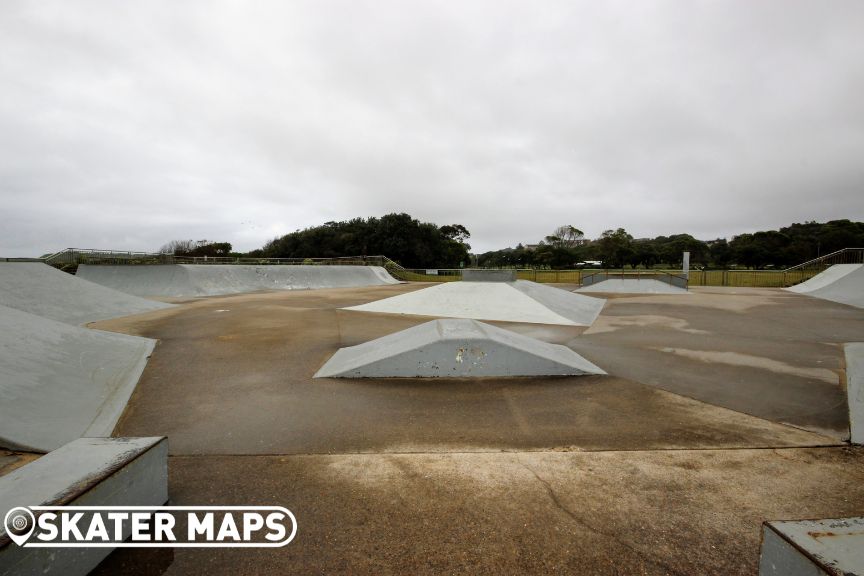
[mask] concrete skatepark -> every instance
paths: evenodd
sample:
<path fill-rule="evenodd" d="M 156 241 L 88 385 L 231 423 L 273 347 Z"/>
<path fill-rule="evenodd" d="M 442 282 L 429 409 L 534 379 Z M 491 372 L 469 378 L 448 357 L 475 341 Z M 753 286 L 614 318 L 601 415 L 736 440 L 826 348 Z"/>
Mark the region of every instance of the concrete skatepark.
<path fill-rule="evenodd" d="M 482 319 L 496 327 L 541 343 L 564 346 L 608 374 L 506 378 L 312 378 L 337 351 L 418 327 L 441 315 L 443 286 L 459 286 L 458 303 L 470 292 L 480 304 L 492 300 L 472 281 L 438 285 L 381 282 L 373 285 L 297 290 L 273 290 L 213 297 L 171 296 L 177 305 L 101 320 L 84 328 L 159 341 L 113 434 L 170 438 L 169 495 L 177 504 L 280 504 L 293 510 L 301 528 L 296 542 L 277 552 L 175 550 L 170 557 L 131 549 L 113 553 L 94 573 L 176 574 L 257 572 L 398 573 L 754 573 L 757 568 L 763 520 L 848 517 L 864 514 L 864 451 L 848 444 L 849 420 L 846 385 L 857 377 L 847 343 L 864 340 L 864 314 L 860 308 L 778 289 L 694 288 L 685 295 L 624 295 L 605 301 L 569 292 L 578 287 L 489 282 L 486 294 L 503 293 L 507 318 Z M 0 474 L 32 456 L 11 450 L 0 457 Z M 371 310 L 400 298 L 413 306 Z"/>

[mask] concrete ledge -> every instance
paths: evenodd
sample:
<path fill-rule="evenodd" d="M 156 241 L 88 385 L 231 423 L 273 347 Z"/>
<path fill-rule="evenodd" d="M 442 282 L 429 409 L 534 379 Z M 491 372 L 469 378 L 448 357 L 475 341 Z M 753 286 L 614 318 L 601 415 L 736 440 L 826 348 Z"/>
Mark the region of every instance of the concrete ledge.
<path fill-rule="evenodd" d="M 517 280 L 517 273 L 515 269 L 509 270 L 496 270 L 474 269 L 466 269 L 462 271 L 462 280 L 472 282 L 513 282 Z"/>
<path fill-rule="evenodd" d="M 848 343 L 844 346 L 846 366 L 847 390 L 851 442 L 855 444 L 864 444 L 864 343 Z"/>
<path fill-rule="evenodd" d="M 10 509 L 20 506 L 56 505 L 102 506 L 155 506 L 164 504 L 168 500 L 167 479 L 168 442 L 163 436 L 142 438 L 80 438 L 0 478 L 0 520 Z M 85 575 L 94 568 L 111 552 L 113 548 L 22 548 L 12 542 L 4 527 L 0 526 L 0 575 L 37 574 L 53 573 L 67 575 Z"/>
<path fill-rule="evenodd" d="M 780 521 L 764 522 L 763 527 L 759 571 L 760 576 L 799 576 L 860 574 L 864 573 L 864 518 L 855 518 L 793 521 Z"/>

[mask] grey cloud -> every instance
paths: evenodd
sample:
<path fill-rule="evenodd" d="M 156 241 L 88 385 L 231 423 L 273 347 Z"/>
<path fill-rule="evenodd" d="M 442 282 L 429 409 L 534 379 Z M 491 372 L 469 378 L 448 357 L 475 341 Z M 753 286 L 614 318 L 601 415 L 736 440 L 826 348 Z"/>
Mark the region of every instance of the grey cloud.
<path fill-rule="evenodd" d="M 478 251 L 540 240 L 559 224 L 571 223 L 593 236 L 620 225 L 638 237 L 684 232 L 708 239 L 807 219 L 864 218 L 864 111 L 858 101 L 864 87 L 864 5 L 857 1 L 711 2 L 428 2 L 365 1 L 124 3 L 78 0 L 0 3 L 0 198 L 4 211 L 0 255 L 34 255 L 69 246 L 153 250 L 169 239 L 188 237 L 229 241 L 241 250 L 255 249 L 274 236 L 330 220 L 403 211 L 428 221 L 466 224 Z"/>

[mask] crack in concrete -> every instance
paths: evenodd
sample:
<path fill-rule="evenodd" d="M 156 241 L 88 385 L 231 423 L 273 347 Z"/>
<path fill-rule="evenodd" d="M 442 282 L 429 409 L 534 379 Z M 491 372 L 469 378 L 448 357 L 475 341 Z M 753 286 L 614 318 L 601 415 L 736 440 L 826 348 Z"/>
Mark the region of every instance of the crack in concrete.
<path fill-rule="evenodd" d="M 650 554 L 638 549 L 631 544 L 620 539 L 617 535 L 601 530 L 582 519 L 566 506 L 561 501 L 549 482 L 543 478 L 530 466 L 521 460 L 517 455 L 517 460 L 520 465 L 531 473 L 534 477 L 544 488 L 555 507 L 567 516 L 578 525 L 589 531 L 606 537 L 611 539 L 631 552 L 644 559 L 653 565 L 667 571 L 667 573 L 683 575 L 684 573 L 653 557 Z"/>

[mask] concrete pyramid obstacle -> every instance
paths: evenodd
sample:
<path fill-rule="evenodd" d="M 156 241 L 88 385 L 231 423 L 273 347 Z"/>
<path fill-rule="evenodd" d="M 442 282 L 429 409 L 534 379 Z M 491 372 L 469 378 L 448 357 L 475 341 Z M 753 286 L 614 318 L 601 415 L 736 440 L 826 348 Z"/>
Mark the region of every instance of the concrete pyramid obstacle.
<path fill-rule="evenodd" d="M 360 345 L 339 349 L 314 376 L 318 378 L 459 377 L 495 377 L 605 374 L 604 371 L 565 346 L 551 344 L 477 321 L 466 319 L 443 319 L 431 321 Z"/>
<path fill-rule="evenodd" d="M 864 308 L 864 264 L 840 264 L 834 265 L 817 275 L 797 285 L 787 288 L 788 291 L 802 294 L 857 307 Z"/>
<path fill-rule="evenodd" d="M 399 283 L 383 267 L 354 265 L 337 266 L 291 265 L 177 264 L 173 265 L 80 265 L 77 274 L 80 278 L 123 292 L 139 296 L 160 297 L 190 297 L 234 294 L 267 290 L 292 290 L 357 287 L 395 284 Z"/>
<path fill-rule="evenodd" d="M 578 326 L 590 326 L 602 310 L 605 300 L 586 296 L 529 281 L 512 282 L 448 282 L 417 291 L 347 308 L 358 311 L 486 320 Z"/>
<path fill-rule="evenodd" d="M 41 452 L 47 452 L 83 436 L 109 436 L 135 387 L 155 344 L 151 339 L 88 329 L 45 318 L 0 305 L 0 447 Z"/>
<path fill-rule="evenodd" d="M 77 325 L 89 322 L 168 308 L 174 305 L 147 300 L 89 282 L 40 262 L 2 262 L 0 266 L 0 305 L 16 309 L 50 319 Z"/>

